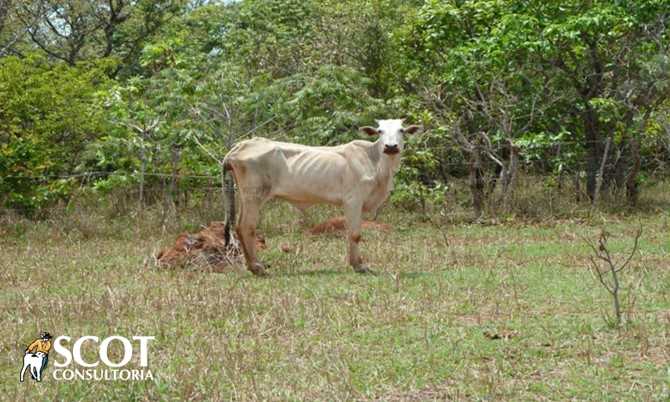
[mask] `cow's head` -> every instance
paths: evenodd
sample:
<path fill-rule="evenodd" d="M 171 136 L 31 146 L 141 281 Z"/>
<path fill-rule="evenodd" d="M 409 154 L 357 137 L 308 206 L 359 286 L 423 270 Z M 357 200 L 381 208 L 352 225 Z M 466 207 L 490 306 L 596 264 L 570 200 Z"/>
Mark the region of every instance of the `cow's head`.
<path fill-rule="evenodd" d="M 377 120 L 378 126 L 379 127 L 375 128 L 369 126 L 361 127 L 360 130 L 366 134 L 380 136 L 380 142 L 384 153 L 388 155 L 395 155 L 402 151 L 404 142 L 403 138 L 405 134 L 413 134 L 420 130 L 420 126 L 415 125 L 411 125 L 407 127 L 403 127 L 403 119 L 394 119 L 392 120 Z"/>

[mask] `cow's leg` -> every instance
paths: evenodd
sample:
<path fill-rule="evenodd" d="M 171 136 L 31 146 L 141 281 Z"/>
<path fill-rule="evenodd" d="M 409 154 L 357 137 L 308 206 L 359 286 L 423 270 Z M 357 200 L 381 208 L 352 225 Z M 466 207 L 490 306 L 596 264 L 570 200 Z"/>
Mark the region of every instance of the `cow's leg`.
<path fill-rule="evenodd" d="M 20 373 L 20 382 L 24 382 L 24 375 L 26 371 L 29 367 L 29 363 L 25 362 L 24 363 L 23 367 Z"/>
<path fill-rule="evenodd" d="M 359 243 L 361 239 L 361 226 L 362 204 L 358 202 L 353 202 L 351 203 L 345 204 L 344 210 L 347 223 L 348 235 L 347 242 L 348 240 L 348 261 L 355 271 L 361 273 L 367 273 L 372 272 L 363 264 L 359 249 Z"/>
<path fill-rule="evenodd" d="M 42 360 L 42 364 L 40 370 L 40 378 L 41 376 L 41 375 L 45 369 L 48 363 L 48 354 L 44 356 L 43 356 Z"/>
<path fill-rule="evenodd" d="M 257 197 L 243 197 L 246 195 L 241 193 L 242 199 L 236 232 L 242 248 L 246 261 L 247 267 L 253 274 L 261 276 L 266 274 L 263 264 L 258 261 L 256 255 L 256 228 L 262 203 Z"/>
<path fill-rule="evenodd" d="M 291 204 L 300 212 L 300 217 L 298 221 L 298 224 L 303 227 L 309 227 L 310 223 L 309 215 L 307 210 L 311 205 L 312 204 L 301 203 L 297 203 L 295 202 Z"/>

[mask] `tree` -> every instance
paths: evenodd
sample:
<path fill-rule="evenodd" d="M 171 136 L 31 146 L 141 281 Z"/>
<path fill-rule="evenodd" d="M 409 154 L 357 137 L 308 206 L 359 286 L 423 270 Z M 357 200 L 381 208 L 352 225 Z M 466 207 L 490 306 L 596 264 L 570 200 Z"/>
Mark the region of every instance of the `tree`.
<path fill-rule="evenodd" d="M 572 167 L 586 170 L 588 195 L 596 199 L 596 181 L 603 159 L 607 159 L 603 176 L 605 188 L 617 178 L 628 187 L 629 201 L 634 202 L 637 193 L 636 178 L 639 167 L 639 139 L 650 116 L 668 96 L 668 70 L 667 25 L 670 8 L 666 1 L 635 2 L 581 1 L 555 3 L 510 1 L 465 1 L 431 2 L 424 5 L 405 33 L 403 44 L 409 61 L 405 66 L 405 75 L 413 85 L 423 87 L 426 108 L 448 125 L 460 124 L 459 130 L 467 137 L 486 136 L 481 147 L 465 147 L 469 149 L 484 149 L 484 155 L 505 171 L 505 164 L 491 149 L 502 149 L 505 143 L 515 142 L 523 155 L 523 144 L 546 133 L 572 143 L 577 153 L 583 152 L 585 164 Z M 607 137 L 611 139 L 613 152 L 603 156 Z"/>
<path fill-rule="evenodd" d="M 546 122 L 541 117 L 553 106 L 558 96 L 547 89 L 548 81 L 532 69 L 538 45 L 532 29 L 535 23 L 532 17 L 516 14 L 509 8 L 510 4 L 498 1 L 480 1 L 476 2 L 431 2 L 422 7 L 404 37 L 403 44 L 408 62 L 405 66 L 406 77 L 422 93 L 424 108 L 442 124 L 446 125 L 469 162 L 470 183 L 476 215 L 480 215 L 484 200 L 500 182 L 502 205 L 509 205 L 519 164 L 520 140 L 532 133 L 538 133 L 546 129 Z"/>
<path fill-rule="evenodd" d="M 540 25 L 542 34 L 545 39 L 544 68 L 556 75 L 563 89 L 577 101 L 570 105 L 565 105 L 576 126 L 573 132 L 586 151 L 585 169 L 587 174 L 587 192 L 592 200 L 596 198 L 597 178 L 602 160 L 613 159 L 607 166 L 606 183 L 610 183 L 619 169 L 619 182 L 625 181 L 629 202 L 634 203 L 637 198 L 637 175 L 639 171 L 639 141 L 649 117 L 668 96 L 669 80 L 668 65 L 670 55 L 668 45 L 668 23 L 670 19 L 670 1 L 622 2 L 596 1 L 586 3 L 575 1 L 558 4 L 536 3 L 528 11 L 539 14 L 546 23 Z M 603 155 L 608 138 L 612 139 L 617 150 L 609 155 Z"/>
<path fill-rule="evenodd" d="M 108 86 L 106 74 L 113 66 L 104 60 L 92 65 L 76 67 L 64 65 L 51 66 L 44 58 L 37 55 L 31 55 L 24 59 L 13 56 L 0 58 L 0 97 L 3 101 L 0 111 L 0 193 L 5 196 L 0 201 L 8 207 L 31 210 L 44 204 L 68 195 L 69 183 L 67 176 L 74 174 L 83 157 L 85 146 L 107 129 L 106 121 L 102 108 L 97 106 L 98 94 Z"/>
<path fill-rule="evenodd" d="M 55 60 L 60 60 L 72 65 L 79 61 L 114 56 L 122 61 L 112 73 L 117 74 L 120 69 L 136 69 L 135 63 L 144 44 L 172 17 L 181 11 L 186 3 L 181 0 L 141 1 L 115 0 L 69 0 L 63 1 L 40 0 L 28 2 L 14 1 L 8 11 L 20 23 L 15 29 L 26 33 L 29 40 L 22 46 L 14 45 L 15 51 L 22 52 L 26 48 L 39 50 Z"/>

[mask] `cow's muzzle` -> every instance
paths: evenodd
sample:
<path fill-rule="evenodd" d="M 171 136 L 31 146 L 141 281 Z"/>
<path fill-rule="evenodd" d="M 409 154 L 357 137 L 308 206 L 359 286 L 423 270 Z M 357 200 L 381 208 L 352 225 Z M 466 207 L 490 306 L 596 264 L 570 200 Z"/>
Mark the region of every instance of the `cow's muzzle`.
<path fill-rule="evenodd" d="M 383 152 L 386 154 L 392 155 L 397 154 L 400 152 L 398 145 L 385 145 L 384 148 Z"/>

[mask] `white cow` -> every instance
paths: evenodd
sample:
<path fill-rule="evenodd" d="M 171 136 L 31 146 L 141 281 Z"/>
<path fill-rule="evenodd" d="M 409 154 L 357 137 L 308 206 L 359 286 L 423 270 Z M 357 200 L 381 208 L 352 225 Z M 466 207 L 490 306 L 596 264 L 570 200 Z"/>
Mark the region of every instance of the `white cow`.
<path fill-rule="evenodd" d="M 45 353 L 41 352 L 32 353 L 26 352 L 23 359 L 23 365 L 22 369 L 20 373 L 20 382 L 24 382 L 24 375 L 27 369 L 31 375 L 36 381 L 41 381 L 41 377 L 44 360 L 47 356 Z"/>
<path fill-rule="evenodd" d="M 413 134 L 421 128 L 414 125 L 404 128 L 401 120 L 378 120 L 378 127 L 361 127 L 361 132 L 380 137 L 374 142 L 356 140 L 343 145 L 328 147 L 315 147 L 269 140 L 264 138 L 255 138 L 238 143 L 224 158 L 224 169 L 231 172 L 238 186 L 241 204 L 236 229 L 243 251 L 248 269 L 256 275 L 265 275 L 264 265 L 257 260 L 255 249 L 255 230 L 258 222 L 260 209 L 266 201 L 276 197 L 286 200 L 302 210 L 314 204 L 325 203 L 343 207 L 348 229 L 348 262 L 356 272 L 369 272 L 368 268 L 363 265 L 358 246 L 360 239 L 362 212 L 375 212 L 388 196 L 393 187 L 393 177 L 399 166 L 404 134 Z M 233 214 L 228 216 L 227 229 L 234 218 L 234 208 L 230 208 Z M 229 194 L 230 205 L 234 205 L 234 195 Z"/>

